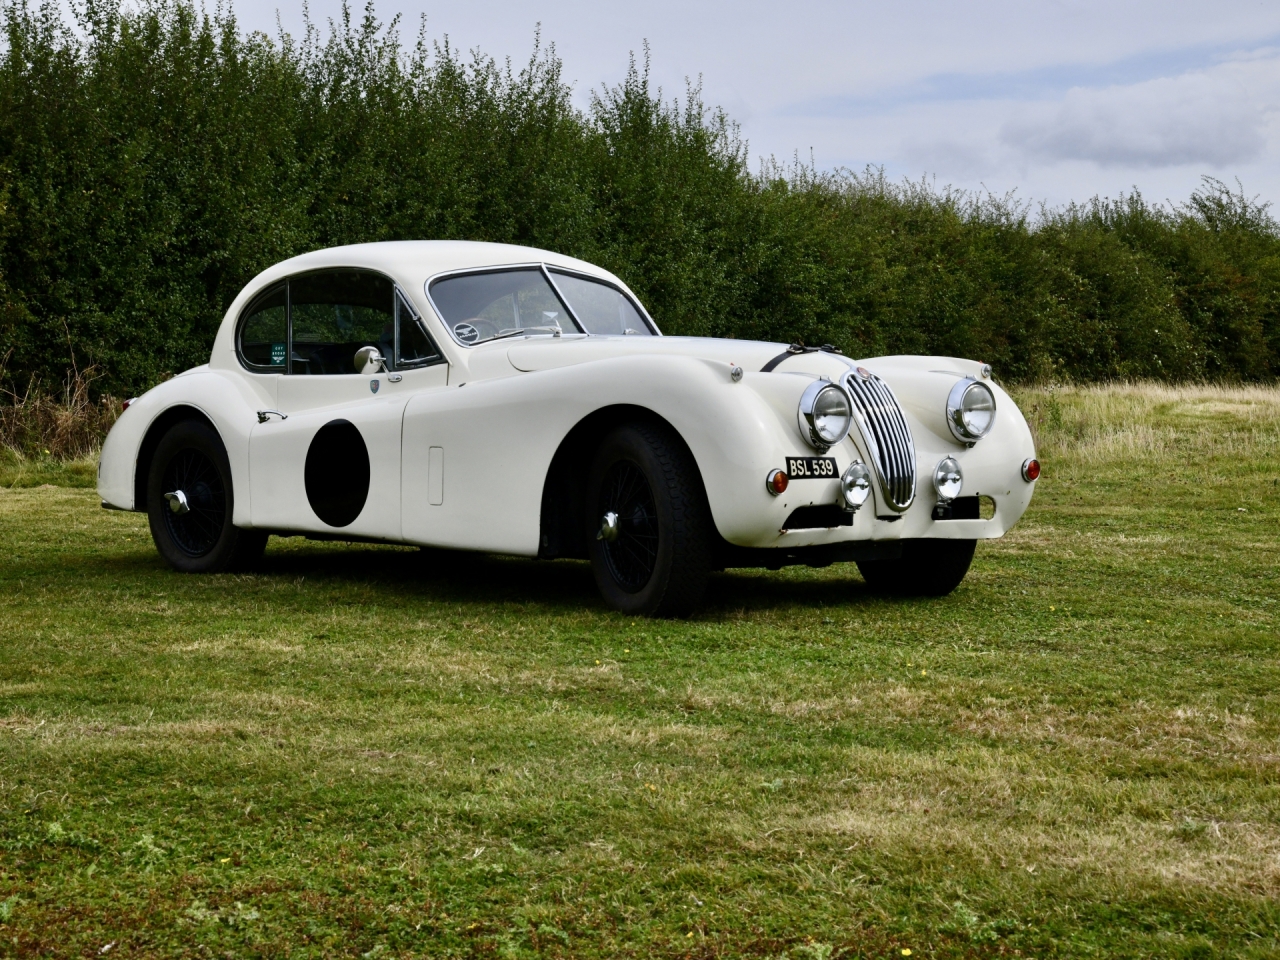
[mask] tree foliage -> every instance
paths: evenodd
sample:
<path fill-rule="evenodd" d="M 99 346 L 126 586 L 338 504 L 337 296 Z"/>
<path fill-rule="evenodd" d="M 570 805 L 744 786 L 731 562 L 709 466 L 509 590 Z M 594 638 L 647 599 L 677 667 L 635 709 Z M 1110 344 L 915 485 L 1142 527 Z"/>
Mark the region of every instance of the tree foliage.
<path fill-rule="evenodd" d="M 68 369 L 96 366 L 104 389 L 133 392 L 205 359 L 224 310 L 250 277 L 280 259 L 324 246 L 387 239 L 480 239 L 534 245 L 601 263 L 633 286 L 667 333 L 831 342 L 854 354 L 928 352 L 982 358 L 1007 379 L 1267 379 L 1280 372 L 1280 235 L 1267 207 L 1211 179 L 1182 206 L 1152 205 L 1138 194 L 1037 212 L 1009 200 L 888 181 L 880 171 L 821 173 L 805 166 L 749 168 L 746 148 L 728 117 L 705 108 L 695 88 L 679 101 L 664 101 L 635 62 L 621 85 L 596 91 L 585 110 L 575 107 L 554 50 L 540 44 L 522 68 L 430 41 L 424 29 L 412 47 L 401 42 L 398 22 L 380 23 L 372 6 L 299 38 L 243 33 L 229 9 L 207 14 L 191 0 L 151 0 L 129 10 L 110 0 L 85 0 L 68 19 L 57 4 L 9 0 L 0 55 L 0 359 L 10 384 L 60 380 Z"/>

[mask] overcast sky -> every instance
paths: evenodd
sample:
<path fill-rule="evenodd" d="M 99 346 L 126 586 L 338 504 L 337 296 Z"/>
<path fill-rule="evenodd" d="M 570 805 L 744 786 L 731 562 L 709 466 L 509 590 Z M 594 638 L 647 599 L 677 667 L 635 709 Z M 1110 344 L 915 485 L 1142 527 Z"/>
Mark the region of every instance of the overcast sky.
<path fill-rule="evenodd" d="M 1204 174 L 1242 183 L 1247 193 L 1280 202 L 1280 4 L 1277 0 L 1018 2 L 1012 0 L 778 3 L 671 0 L 471 0 L 446 4 L 424 0 L 378 0 L 378 16 L 403 15 L 402 40 L 412 42 L 425 12 L 429 36 L 519 63 L 529 57 L 538 23 L 545 43 L 554 43 L 580 103 L 591 89 L 622 79 L 631 53 L 650 43 L 653 80 L 670 96 L 683 94 L 686 79 L 701 80 L 705 102 L 723 107 L 739 123 L 754 157 L 813 158 L 819 168 L 882 166 L 895 178 L 928 176 L 938 184 L 1005 193 L 1054 204 L 1140 188 L 1150 200 L 1185 200 Z M 239 0 L 236 14 L 247 29 L 302 31 L 302 0 Z M 310 0 L 311 17 L 322 25 L 340 12 L 341 0 Z"/>

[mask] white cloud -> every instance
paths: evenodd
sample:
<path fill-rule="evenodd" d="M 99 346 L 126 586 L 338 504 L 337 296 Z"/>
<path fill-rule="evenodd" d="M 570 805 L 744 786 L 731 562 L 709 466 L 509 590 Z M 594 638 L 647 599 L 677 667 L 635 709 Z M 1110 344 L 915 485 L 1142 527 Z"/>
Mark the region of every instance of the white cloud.
<path fill-rule="evenodd" d="M 1029 158 L 1044 161 L 1087 160 L 1105 167 L 1123 166 L 1153 168 L 1197 164 L 1218 168 L 1260 160 L 1267 146 L 1267 128 L 1270 115 L 1280 111 L 1280 58 L 1270 52 L 1265 56 L 1234 60 L 1205 70 L 1123 86 L 1070 89 L 1058 104 L 1038 104 L 1024 109 L 1001 128 L 1000 142 Z"/>

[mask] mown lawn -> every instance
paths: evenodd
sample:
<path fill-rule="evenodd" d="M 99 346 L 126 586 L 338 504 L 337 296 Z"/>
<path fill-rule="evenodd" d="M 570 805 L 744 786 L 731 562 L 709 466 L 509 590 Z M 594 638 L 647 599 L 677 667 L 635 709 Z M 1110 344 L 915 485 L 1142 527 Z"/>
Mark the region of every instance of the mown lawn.
<path fill-rule="evenodd" d="M 0 490 L 0 954 L 8 956 L 430 956 L 926 957 L 977 956 L 1280 957 L 1280 391 L 1135 387 L 1020 394 L 1037 427 L 1046 470 L 1030 513 L 1005 540 L 982 544 L 967 582 L 940 602 L 873 599 L 852 567 L 718 576 L 703 614 L 691 622 L 632 621 L 602 609 L 585 564 L 424 555 L 408 550 L 273 540 L 260 574 L 187 578 L 161 566 L 141 516 L 101 511 L 92 489 L 30 486 Z M 47 466 L 4 475 L 68 483 L 81 475 Z"/>

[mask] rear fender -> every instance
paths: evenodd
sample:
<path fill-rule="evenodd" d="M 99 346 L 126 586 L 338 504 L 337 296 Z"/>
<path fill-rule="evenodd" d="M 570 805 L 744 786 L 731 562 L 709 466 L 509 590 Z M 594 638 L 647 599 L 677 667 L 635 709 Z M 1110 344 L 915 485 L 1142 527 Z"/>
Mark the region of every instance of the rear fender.
<path fill-rule="evenodd" d="M 202 368 L 164 382 L 134 401 L 113 426 L 104 443 L 98 470 L 98 491 L 105 505 L 121 509 L 142 511 L 146 509 L 146 483 L 152 455 L 166 431 L 181 419 L 202 419 L 209 423 L 223 441 L 231 468 L 234 494 L 233 524 L 248 527 L 250 519 L 248 456 L 248 440 L 258 409 L 274 406 L 274 384 L 272 376 L 249 379 L 233 373 Z"/>

